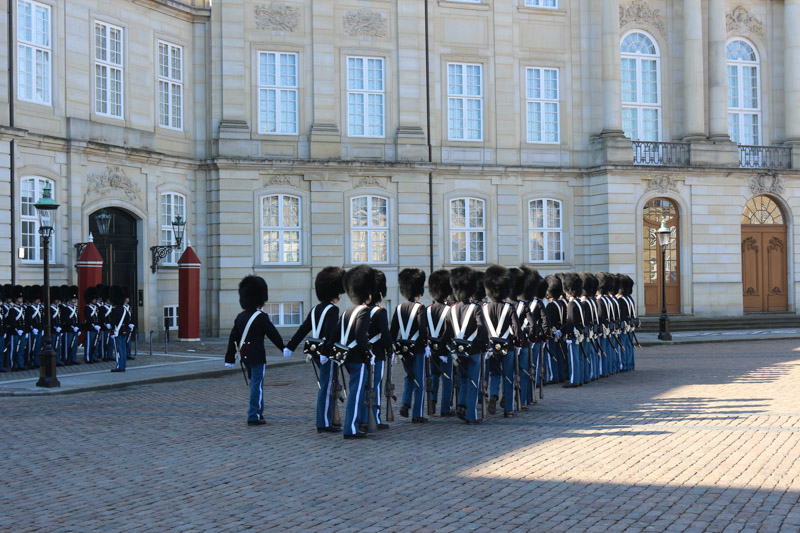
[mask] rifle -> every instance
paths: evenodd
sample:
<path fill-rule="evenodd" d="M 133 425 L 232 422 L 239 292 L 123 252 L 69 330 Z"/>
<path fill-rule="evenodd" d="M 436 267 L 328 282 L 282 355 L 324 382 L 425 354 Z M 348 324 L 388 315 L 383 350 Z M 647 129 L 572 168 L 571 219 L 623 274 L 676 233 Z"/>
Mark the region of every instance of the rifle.
<path fill-rule="evenodd" d="M 432 367 L 431 359 L 427 357 L 425 358 L 426 372 L 426 380 L 425 389 L 427 400 L 427 409 L 428 415 L 432 416 L 435 415 L 436 406 L 435 408 L 436 401 L 433 390 L 433 378 L 431 373 Z M 432 355 L 431 357 L 437 357 Z M 424 354 L 421 356 L 425 357 Z"/>
<path fill-rule="evenodd" d="M 479 353 L 480 361 L 480 377 L 479 392 L 481 403 L 481 418 L 484 419 L 486 418 L 486 404 L 488 400 L 488 393 L 487 380 L 485 379 L 486 365 L 485 358 L 486 360 L 485 353 Z"/>
<path fill-rule="evenodd" d="M 317 363 L 311 355 L 310 354 L 306 356 L 306 361 L 311 363 L 314 371 L 318 387 L 321 391 L 321 385 L 319 373 L 317 367 Z"/>
<path fill-rule="evenodd" d="M 343 400 L 341 395 L 342 389 L 338 377 L 338 371 L 336 366 L 332 366 L 331 378 L 332 382 L 330 389 L 330 397 L 333 404 L 333 415 L 332 426 L 341 426 L 341 421 L 338 403 Z M 336 365 L 332 360 L 330 365 Z"/>
<path fill-rule="evenodd" d="M 397 399 L 394 393 L 395 386 L 392 382 L 392 367 L 391 354 L 386 354 L 386 362 L 385 360 L 386 372 L 384 390 L 386 401 L 386 421 L 390 422 L 394 421 L 394 417 L 392 405 L 392 401 Z"/>
<path fill-rule="evenodd" d="M 632 337 L 633 341 L 635 342 L 635 346 L 638 348 L 641 348 L 641 346 L 636 335 L 634 330 L 632 328 L 630 332 L 629 332 Z"/>
<path fill-rule="evenodd" d="M 374 389 L 374 364 L 367 362 L 368 376 L 366 400 L 367 414 L 367 431 L 371 433 L 376 432 L 378 428 L 374 409 L 377 405 L 376 391 Z"/>
<path fill-rule="evenodd" d="M 457 360 L 457 355 L 451 355 L 454 365 L 452 375 L 453 386 L 451 394 L 451 407 L 458 409 L 458 401 L 460 388 L 459 371 Z"/>
<path fill-rule="evenodd" d="M 514 380 L 515 408 L 516 411 L 522 411 L 521 385 L 521 370 L 519 354 L 519 349 L 514 347 L 515 357 L 514 366 L 515 376 Z"/>
<path fill-rule="evenodd" d="M 552 359 L 557 361 L 550 351 L 548 346 L 548 342 L 545 338 L 539 342 L 541 342 L 541 347 L 539 353 L 539 357 L 538 361 L 539 369 L 538 375 L 539 379 L 539 399 L 543 399 L 543 387 L 546 381 L 545 376 L 545 372 L 544 363 L 548 355 Z"/>

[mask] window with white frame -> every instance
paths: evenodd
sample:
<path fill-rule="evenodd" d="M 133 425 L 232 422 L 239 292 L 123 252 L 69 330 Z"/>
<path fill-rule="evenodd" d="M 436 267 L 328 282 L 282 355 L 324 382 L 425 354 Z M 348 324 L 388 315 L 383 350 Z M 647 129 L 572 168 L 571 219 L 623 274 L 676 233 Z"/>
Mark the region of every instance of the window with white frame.
<path fill-rule="evenodd" d="M 527 142 L 532 143 L 560 143 L 559 70 L 551 68 L 526 68 L 526 103 L 527 125 Z"/>
<path fill-rule="evenodd" d="M 554 8 L 558 8 L 558 4 L 557 0 L 525 0 L 525 6 L 532 7 Z"/>
<path fill-rule="evenodd" d="M 625 135 L 633 140 L 650 141 L 661 141 L 661 116 L 660 61 L 659 52 L 654 40 L 643 32 L 633 32 L 623 37 L 621 45 L 621 83 L 622 105 L 622 124 Z"/>
<path fill-rule="evenodd" d="M 162 326 L 169 330 L 178 330 L 178 305 L 171 305 L 169 306 L 163 306 L 163 315 Z"/>
<path fill-rule="evenodd" d="M 275 263 L 284 264 L 299 264 L 301 260 L 300 250 L 301 214 L 301 199 L 295 196 L 278 194 L 261 197 L 261 241 L 262 263 L 269 264 Z"/>
<path fill-rule="evenodd" d="M 161 227 L 160 229 L 162 245 L 175 245 L 175 239 L 173 221 L 179 216 L 185 223 L 186 219 L 186 200 L 183 195 L 176 193 L 165 193 L 161 195 Z M 176 264 L 186 246 L 186 240 L 184 236 L 179 250 L 172 249 L 163 261 L 164 264 Z"/>
<path fill-rule="evenodd" d="M 447 63 L 448 109 L 448 140 L 483 141 L 483 103 L 482 80 L 482 65 L 478 64 L 456 63 Z"/>
<path fill-rule="evenodd" d="M 95 21 L 94 26 L 95 60 L 95 113 L 122 119 L 123 113 L 123 29 L 104 22 Z"/>
<path fill-rule="evenodd" d="M 552 199 L 534 199 L 529 202 L 529 261 L 534 262 L 551 262 L 564 260 L 562 230 L 562 202 Z"/>
<path fill-rule="evenodd" d="M 296 135 L 298 131 L 298 54 L 264 51 L 258 53 L 258 96 L 259 132 L 263 134 L 273 134 Z"/>
<path fill-rule="evenodd" d="M 751 45 L 743 40 L 734 40 L 727 44 L 728 107 L 728 127 L 729 135 L 732 141 L 744 145 L 761 145 L 761 118 L 759 61 L 757 53 Z"/>
<path fill-rule="evenodd" d="M 269 316 L 272 322 L 276 327 L 299 326 L 302 322 L 302 302 L 296 302 L 266 303 L 263 309 Z"/>
<path fill-rule="evenodd" d="M 350 199 L 351 211 L 350 215 L 351 225 L 351 257 L 352 263 L 388 263 L 388 199 L 380 196 L 360 196 Z"/>
<path fill-rule="evenodd" d="M 40 104 L 51 104 L 51 10 L 50 6 L 27 0 L 18 0 L 17 5 L 18 12 L 17 21 L 17 83 L 19 99 Z"/>
<path fill-rule="evenodd" d="M 22 260 L 26 262 L 43 262 L 43 250 L 39 233 L 39 223 L 38 212 L 35 206 L 36 202 L 41 198 L 45 187 L 48 183 L 52 189 L 51 196 L 55 201 L 54 181 L 44 178 L 38 177 L 28 177 L 20 180 L 20 226 L 21 246 L 23 253 Z M 53 243 L 57 240 L 52 236 L 50 242 L 50 258 L 52 263 Z M 55 224 L 54 236 L 57 229 Z"/>
<path fill-rule="evenodd" d="M 379 137 L 385 137 L 385 108 L 384 59 L 368 57 L 347 57 L 348 134 L 352 136 Z"/>
<path fill-rule="evenodd" d="M 452 263 L 480 263 L 485 262 L 485 201 L 477 198 L 458 198 L 450 201 L 450 258 Z"/>
<path fill-rule="evenodd" d="M 166 42 L 158 41 L 158 114 L 159 126 L 178 130 L 183 130 L 183 47 Z"/>

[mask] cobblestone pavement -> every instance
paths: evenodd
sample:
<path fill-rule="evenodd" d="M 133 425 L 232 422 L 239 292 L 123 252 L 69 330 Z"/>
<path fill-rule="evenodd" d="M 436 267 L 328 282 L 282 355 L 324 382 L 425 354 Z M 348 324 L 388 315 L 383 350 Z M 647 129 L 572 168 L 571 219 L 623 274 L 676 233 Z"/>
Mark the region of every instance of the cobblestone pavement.
<path fill-rule="evenodd" d="M 239 370 L 220 378 L 53 397 L 4 398 L 0 401 L 2 490 L 0 497 L 0 530 L 5 531 L 411 531 L 522 530 L 545 531 L 799 531 L 800 523 L 800 342 L 795 340 L 652 347 L 639 351 L 636 371 L 611 377 L 578 389 L 545 388 L 545 398 L 530 411 L 510 420 L 495 416 L 481 426 L 467 426 L 454 419 L 435 419 L 423 426 L 398 417 L 391 429 L 365 441 L 345 441 L 341 436 L 314 432 L 313 371 L 306 365 L 268 369 L 265 394 L 268 426 L 251 428 L 245 425 L 246 391 Z"/>

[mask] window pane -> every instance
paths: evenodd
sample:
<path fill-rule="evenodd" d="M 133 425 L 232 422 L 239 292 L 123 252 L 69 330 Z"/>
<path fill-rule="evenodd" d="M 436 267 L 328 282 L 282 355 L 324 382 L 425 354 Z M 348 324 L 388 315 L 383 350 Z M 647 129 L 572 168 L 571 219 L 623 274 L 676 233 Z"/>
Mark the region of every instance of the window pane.
<path fill-rule="evenodd" d="M 262 203 L 262 226 L 267 227 L 278 227 L 279 213 L 278 196 L 268 196 L 263 198 Z"/>
<path fill-rule="evenodd" d="M 300 209 L 299 198 L 290 196 L 283 196 L 283 223 L 284 227 L 300 227 Z"/>
<path fill-rule="evenodd" d="M 551 200 L 547 200 L 547 228 L 561 228 L 561 203 L 557 201 Z"/>
<path fill-rule="evenodd" d="M 734 65 L 730 65 L 727 67 L 728 73 L 728 107 L 739 107 L 739 88 L 738 84 L 739 80 L 738 71 L 738 67 Z"/>
<path fill-rule="evenodd" d="M 470 222 L 469 227 L 474 228 L 482 228 L 484 224 L 484 201 L 475 199 L 470 199 Z"/>
<path fill-rule="evenodd" d="M 622 93 L 622 101 L 625 102 L 633 103 L 637 102 L 636 79 L 637 81 L 636 64 L 636 60 L 629 58 L 622 58 L 621 63 Z"/>
<path fill-rule="evenodd" d="M 482 137 L 482 100 L 474 99 L 470 99 L 466 101 L 467 105 L 467 139 L 480 140 Z"/>
<path fill-rule="evenodd" d="M 558 99 L 558 71 L 553 69 L 545 69 L 544 72 L 544 98 L 549 99 Z"/>
<path fill-rule="evenodd" d="M 642 82 L 642 103 L 658 103 L 657 72 L 657 65 L 655 60 L 641 60 Z"/>
<path fill-rule="evenodd" d="M 366 227 L 368 224 L 368 197 L 358 197 L 351 200 L 351 225 L 354 227 Z"/>
<path fill-rule="evenodd" d="M 448 64 L 448 95 L 460 95 L 464 94 L 463 65 L 455 64 Z"/>
<path fill-rule="evenodd" d="M 534 200 L 530 202 L 529 217 L 529 223 L 531 228 L 542 228 L 544 225 L 544 221 L 543 200 Z"/>
<path fill-rule="evenodd" d="M 475 232 L 469 232 L 470 242 L 470 261 L 480 262 L 484 261 L 484 232 L 480 231 Z"/>
<path fill-rule="evenodd" d="M 466 227 L 466 199 L 457 199 L 451 201 L 451 227 L 462 228 Z"/>
<path fill-rule="evenodd" d="M 263 262 L 279 262 L 279 231 L 263 231 Z"/>
<path fill-rule="evenodd" d="M 388 231 L 372 231 L 371 235 L 372 245 L 372 261 L 377 262 L 386 262 L 388 257 Z"/>
<path fill-rule="evenodd" d="M 286 262 L 299 262 L 300 248 L 299 250 L 300 235 L 298 231 L 283 231 L 283 243 L 284 255 L 283 260 Z"/>
<path fill-rule="evenodd" d="M 454 262 L 462 262 L 467 260 L 466 249 L 466 232 L 460 231 L 455 232 L 451 232 L 451 260 Z"/>
<path fill-rule="evenodd" d="M 728 132 L 732 142 L 739 143 L 740 141 L 740 113 L 728 113 Z"/>
<path fill-rule="evenodd" d="M 481 78 L 481 65 L 467 65 L 466 94 L 472 96 L 481 96 L 482 89 Z"/>
<path fill-rule="evenodd" d="M 758 75 L 756 67 L 742 67 L 743 82 L 742 85 L 742 92 L 743 98 L 742 107 L 750 109 L 756 109 L 759 107 L 758 96 Z"/>
<path fill-rule="evenodd" d="M 281 54 L 280 84 L 285 87 L 295 87 L 297 84 L 297 56 L 294 54 Z"/>
<path fill-rule="evenodd" d="M 348 58 L 348 90 L 364 90 L 363 58 Z"/>
<path fill-rule="evenodd" d="M 368 75 L 369 79 L 368 84 L 368 89 L 374 91 L 383 91 L 383 59 L 368 59 Z"/>
<path fill-rule="evenodd" d="M 559 232 L 547 232 L 547 243 L 548 247 L 547 260 L 554 261 L 559 261 L 562 259 L 561 252 L 561 243 L 560 239 L 561 233 Z"/>
<path fill-rule="evenodd" d="M 633 140 L 639 140 L 638 127 L 638 122 L 637 118 L 638 114 L 636 108 L 626 107 L 622 107 L 622 123 L 625 136 Z"/>
<path fill-rule="evenodd" d="M 537 231 L 531 231 L 530 234 L 530 257 L 531 261 L 540 261 L 544 260 L 544 236 L 543 232 Z"/>
<path fill-rule="evenodd" d="M 366 262 L 368 259 L 367 255 L 368 251 L 368 239 L 366 231 L 352 231 L 351 235 L 352 261 L 355 263 L 362 262 Z"/>
<path fill-rule="evenodd" d="M 372 197 L 372 223 L 373 227 L 388 227 L 387 214 L 387 199 L 379 197 Z"/>
<path fill-rule="evenodd" d="M 464 100 L 459 98 L 448 98 L 448 110 L 449 138 L 454 139 L 464 139 Z"/>

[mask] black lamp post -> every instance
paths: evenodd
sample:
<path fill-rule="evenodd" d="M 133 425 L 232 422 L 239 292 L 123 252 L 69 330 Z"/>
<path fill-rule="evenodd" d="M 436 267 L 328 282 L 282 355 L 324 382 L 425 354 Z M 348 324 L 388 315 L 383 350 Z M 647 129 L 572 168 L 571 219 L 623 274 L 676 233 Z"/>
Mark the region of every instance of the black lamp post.
<path fill-rule="evenodd" d="M 662 220 L 660 228 L 656 231 L 661 249 L 662 257 L 661 275 L 662 295 L 662 312 L 659 321 L 659 331 L 658 340 L 672 341 L 669 325 L 669 318 L 667 313 L 666 298 L 666 248 L 670 242 L 671 234 L 671 230 L 666 225 L 666 220 Z"/>
<path fill-rule="evenodd" d="M 181 216 L 176 216 L 176 217 L 172 224 L 173 232 L 175 238 L 176 244 L 172 245 L 165 245 L 153 246 L 150 248 L 152 256 L 151 272 L 155 273 L 157 272 L 158 262 L 169 254 L 173 250 L 179 250 L 184 234 L 186 222 Z"/>
<path fill-rule="evenodd" d="M 46 327 L 44 331 L 44 342 L 40 357 L 41 362 L 39 379 L 35 386 L 48 388 L 61 387 L 56 375 L 56 355 L 51 344 L 50 295 L 49 262 L 49 244 L 54 228 L 54 220 L 55 210 L 60 206 L 51 198 L 51 189 L 49 183 L 44 188 L 42 197 L 35 205 L 39 218 L 39 233 L 41 237 L 41 245 L 43 249 L 44 305 L 46 320 Z"/>

